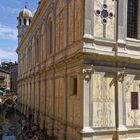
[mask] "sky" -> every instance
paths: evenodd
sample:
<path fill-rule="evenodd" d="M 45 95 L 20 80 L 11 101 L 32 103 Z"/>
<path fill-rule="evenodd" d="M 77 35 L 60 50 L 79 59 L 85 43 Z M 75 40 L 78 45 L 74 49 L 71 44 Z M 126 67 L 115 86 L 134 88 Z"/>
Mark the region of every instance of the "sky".
<path fill-rule="evenodd" d="M 0 62 L 4 60 L 4 59 L 12 61 L 12 62 L 17 61 L 17 59 L 16 48 L 18 47 L 17 30 L 17 18 L 20 11 L 25 7 L 25 3 L 27 2 L 27 8 L 31 10 L 32 11 L 36 10 L 38 4 L 38 0 L 0 0 Z"/>

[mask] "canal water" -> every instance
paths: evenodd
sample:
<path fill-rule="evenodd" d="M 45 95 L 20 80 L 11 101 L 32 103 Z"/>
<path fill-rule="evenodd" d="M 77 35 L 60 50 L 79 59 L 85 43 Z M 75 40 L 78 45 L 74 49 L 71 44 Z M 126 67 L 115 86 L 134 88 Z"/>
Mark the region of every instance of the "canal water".
<path fill-rule="evenodd" d="M 18 139 L 20 140 L 18 137 L 22 131 L 21 128 L 20 124 L 18 122 L 20 118 L 17 114 L 8 114 L 7 117 L 4 111 L 0 113 L 0 140 L 18 140 Z"/>

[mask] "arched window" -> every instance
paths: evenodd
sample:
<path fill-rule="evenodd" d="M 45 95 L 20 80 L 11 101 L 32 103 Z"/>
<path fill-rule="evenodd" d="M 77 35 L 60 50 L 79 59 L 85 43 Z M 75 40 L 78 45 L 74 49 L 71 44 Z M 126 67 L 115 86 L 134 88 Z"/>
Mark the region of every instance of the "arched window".
<path fill-rule="evenodd" d="M 24 24 L 25 26 L 26 24 L 26 19 L 23 20 Z"/>
<path fill-rule="evenodd" d="M 49 31 L 49 53 L 52 54 L 53 50 L 53 23 L 51 19 L 49 22 L 49 29 L 48 27 Z"/>
<path fill-rule="evenodd" d="M 32 61 L 34 67 L 35 65 L 35 39 L 33 37 L 32 42 Z"/>
<path fill-rule="evenodd" d="M 46 59 L 46 33 L 45 29 L 46 29 L 44 24 L 43 23 L 41 30 L 41 48 L 40 46 L 41 52 L 41 61 L 47 60 Z"/>

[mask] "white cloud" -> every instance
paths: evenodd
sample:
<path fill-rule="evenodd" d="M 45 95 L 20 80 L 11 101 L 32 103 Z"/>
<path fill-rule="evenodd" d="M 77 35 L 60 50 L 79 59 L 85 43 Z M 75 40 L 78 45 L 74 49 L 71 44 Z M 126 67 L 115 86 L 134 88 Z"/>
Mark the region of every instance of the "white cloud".
<path fill-rule="evenodd" d="M 17 29 L 15 28 L 13 28 L 9 26 L 7 26 L 0 24 L 0 40 L 4 39 L 17 40 Z"/>
<path fill-rule="evenodd" d="M 13 52 L 0 49 L 0 59 L 9 59 L 13 61 L 17 60 L 17 56 L 16 52 Z"/>
<path fill-rule="evenodd" d="M 7 51 L 0 49 L 0 57 L 5 57 L 6 56 L 11 57 L 12 55 L 12 57 L 16 55 L 16 52 Z"/>

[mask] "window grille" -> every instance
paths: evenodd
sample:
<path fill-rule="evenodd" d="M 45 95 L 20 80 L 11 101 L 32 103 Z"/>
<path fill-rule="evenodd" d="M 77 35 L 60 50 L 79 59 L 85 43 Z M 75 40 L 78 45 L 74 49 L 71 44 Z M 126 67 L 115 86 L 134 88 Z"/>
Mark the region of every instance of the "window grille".
<path fill-rule="evenodd" d="M 128 0 L 128 6 L 127 11 L 128 15 L 127 16 L 127 36 L 131 38 L 137 38 L 137 29 L 138 15 L 138 0 Z"/>

